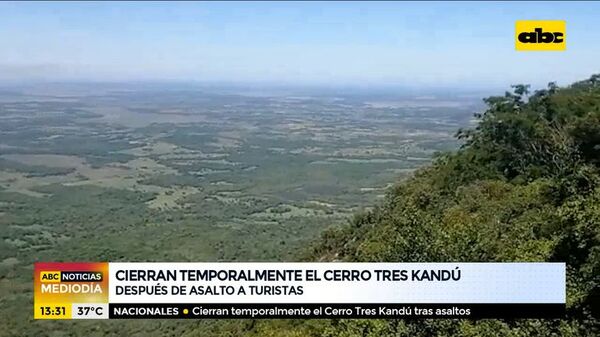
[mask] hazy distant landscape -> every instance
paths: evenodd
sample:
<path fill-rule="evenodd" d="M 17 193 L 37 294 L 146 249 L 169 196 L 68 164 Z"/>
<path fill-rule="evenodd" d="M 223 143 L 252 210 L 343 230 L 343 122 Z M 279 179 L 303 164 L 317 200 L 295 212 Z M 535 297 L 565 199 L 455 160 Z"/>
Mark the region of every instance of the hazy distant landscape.
<path fill-rule="evenodd" d="M 410 175 L 414 169 L 428 163 L 436 152 L 455 149 L 458 143 L 453 136 L 457 129 L 470 124 L 473 113 L 481 108 L 480 100 L 462 96 L 358 95 L 291 94 L 257 95 L 193 88 L 93 85 L 32 85 L 2 90 L 0 98 L 0 225 L 3 229 L 0 245 L 1 314 L 27 318 L 31 309 L 31 270 L 33 261 L 215 261 L 296 260 L 303 247 L 327 228 L 347 222 L 354 212 L 372 206 L 397 179 Z M 27 319 L 15 320 L 17 327 L 29 324 Z"/>

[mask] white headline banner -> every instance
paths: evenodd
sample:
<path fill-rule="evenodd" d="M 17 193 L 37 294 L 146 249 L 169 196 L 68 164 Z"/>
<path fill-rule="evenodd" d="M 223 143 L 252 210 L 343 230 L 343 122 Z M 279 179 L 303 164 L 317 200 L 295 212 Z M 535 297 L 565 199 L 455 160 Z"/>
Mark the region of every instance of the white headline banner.
<path fill-rule="evenodd" d="M 109 262 L 109 303 L 537 303 L 542 304 L 565 303 L 566 294 L 565 279 L 565 263 L 119 263 Z"/>

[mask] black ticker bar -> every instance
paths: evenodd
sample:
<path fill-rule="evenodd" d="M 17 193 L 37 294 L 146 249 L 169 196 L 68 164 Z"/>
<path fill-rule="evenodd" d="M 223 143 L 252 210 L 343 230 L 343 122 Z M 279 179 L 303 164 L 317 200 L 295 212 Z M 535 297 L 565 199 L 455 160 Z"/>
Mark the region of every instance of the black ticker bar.
<path fill-rule="evenodd" d="M 479 319 L 492 318 L 510 319 L 515 318 L 536 318 L 541 319 L 564 318 L 566 309 L 565 304 L 438 304 L 338 304 L 317 304 L 313 303 L 299 304 L 220 304 L 208 303 L 184 304 L 138 304 L 109 304 L 109 318 L 114 319 L 249 319 L 295 319 L 362 318 L 414 319 L 449 318 Z"/>

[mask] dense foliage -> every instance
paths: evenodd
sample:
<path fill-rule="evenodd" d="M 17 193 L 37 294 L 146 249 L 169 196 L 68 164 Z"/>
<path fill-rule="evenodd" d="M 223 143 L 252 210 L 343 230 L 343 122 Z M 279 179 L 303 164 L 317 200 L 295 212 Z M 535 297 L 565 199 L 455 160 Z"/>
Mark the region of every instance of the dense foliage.
<path fill-rule="evenodd" d="M 562 89 L 551 83 L 548 88 L 529 95 L 529 86 L 518 85 L 504 95 L 485 99 L 488 107 L 484 113 L 475 115 L 480 120 L 475 129 L 458 131 L 457 136 L 465 141 L 461 149 L 453 153 L 438 156 L 434 164 L 421 170 L 412 178 L 396 185 L 383 203 L 371 211 L 356 216 L 349 226 L 326 232 L 310 254 L 310 259 L 352 261 L 565 261 L 567 265 L 567 318 L 559 320 L 436 320 L 416 321 L 388 320 L 347 320 L 258 322 L 242 332 L 265 336 L 450 336 L 597 336 L 599 332 L 600 290 L 600 76 L 595 76 Z"/>

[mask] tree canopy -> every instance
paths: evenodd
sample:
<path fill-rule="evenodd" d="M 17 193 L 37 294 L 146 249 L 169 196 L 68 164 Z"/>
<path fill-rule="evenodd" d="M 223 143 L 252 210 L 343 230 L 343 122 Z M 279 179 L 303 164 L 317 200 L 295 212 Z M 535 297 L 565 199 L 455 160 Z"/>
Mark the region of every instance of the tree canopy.
<path fill-rule="evenodd" d="M 306 258 L 311 260 L 431 262 L 462 261 L 466 262 L 559 261 L 567 263 L 567 318 L 552 320 L 426 320 L 420 321 L 376 320 L 260 321 L 240 329 L 244 334 L 253 333 L 262 336 L 447 336 L 597 336 L 599 332 L 600 293 L 600 74 L 563 88 L 551 82 L 547 88 L 531 93 L 528 85 L 517 85 L 503 95 L 486 98 L 487 110 L 474 116 L 478 119 L 476 128 L 458 131 L 457 137 L 464 141 L 458 152 L 439 154 L 433 164 L 418 171 L 412 178 L 397 183 L 389 192 L 385 200 L 368 212 L 356 215 L 347 226 L 327 231 L 311 249 Z"/>

